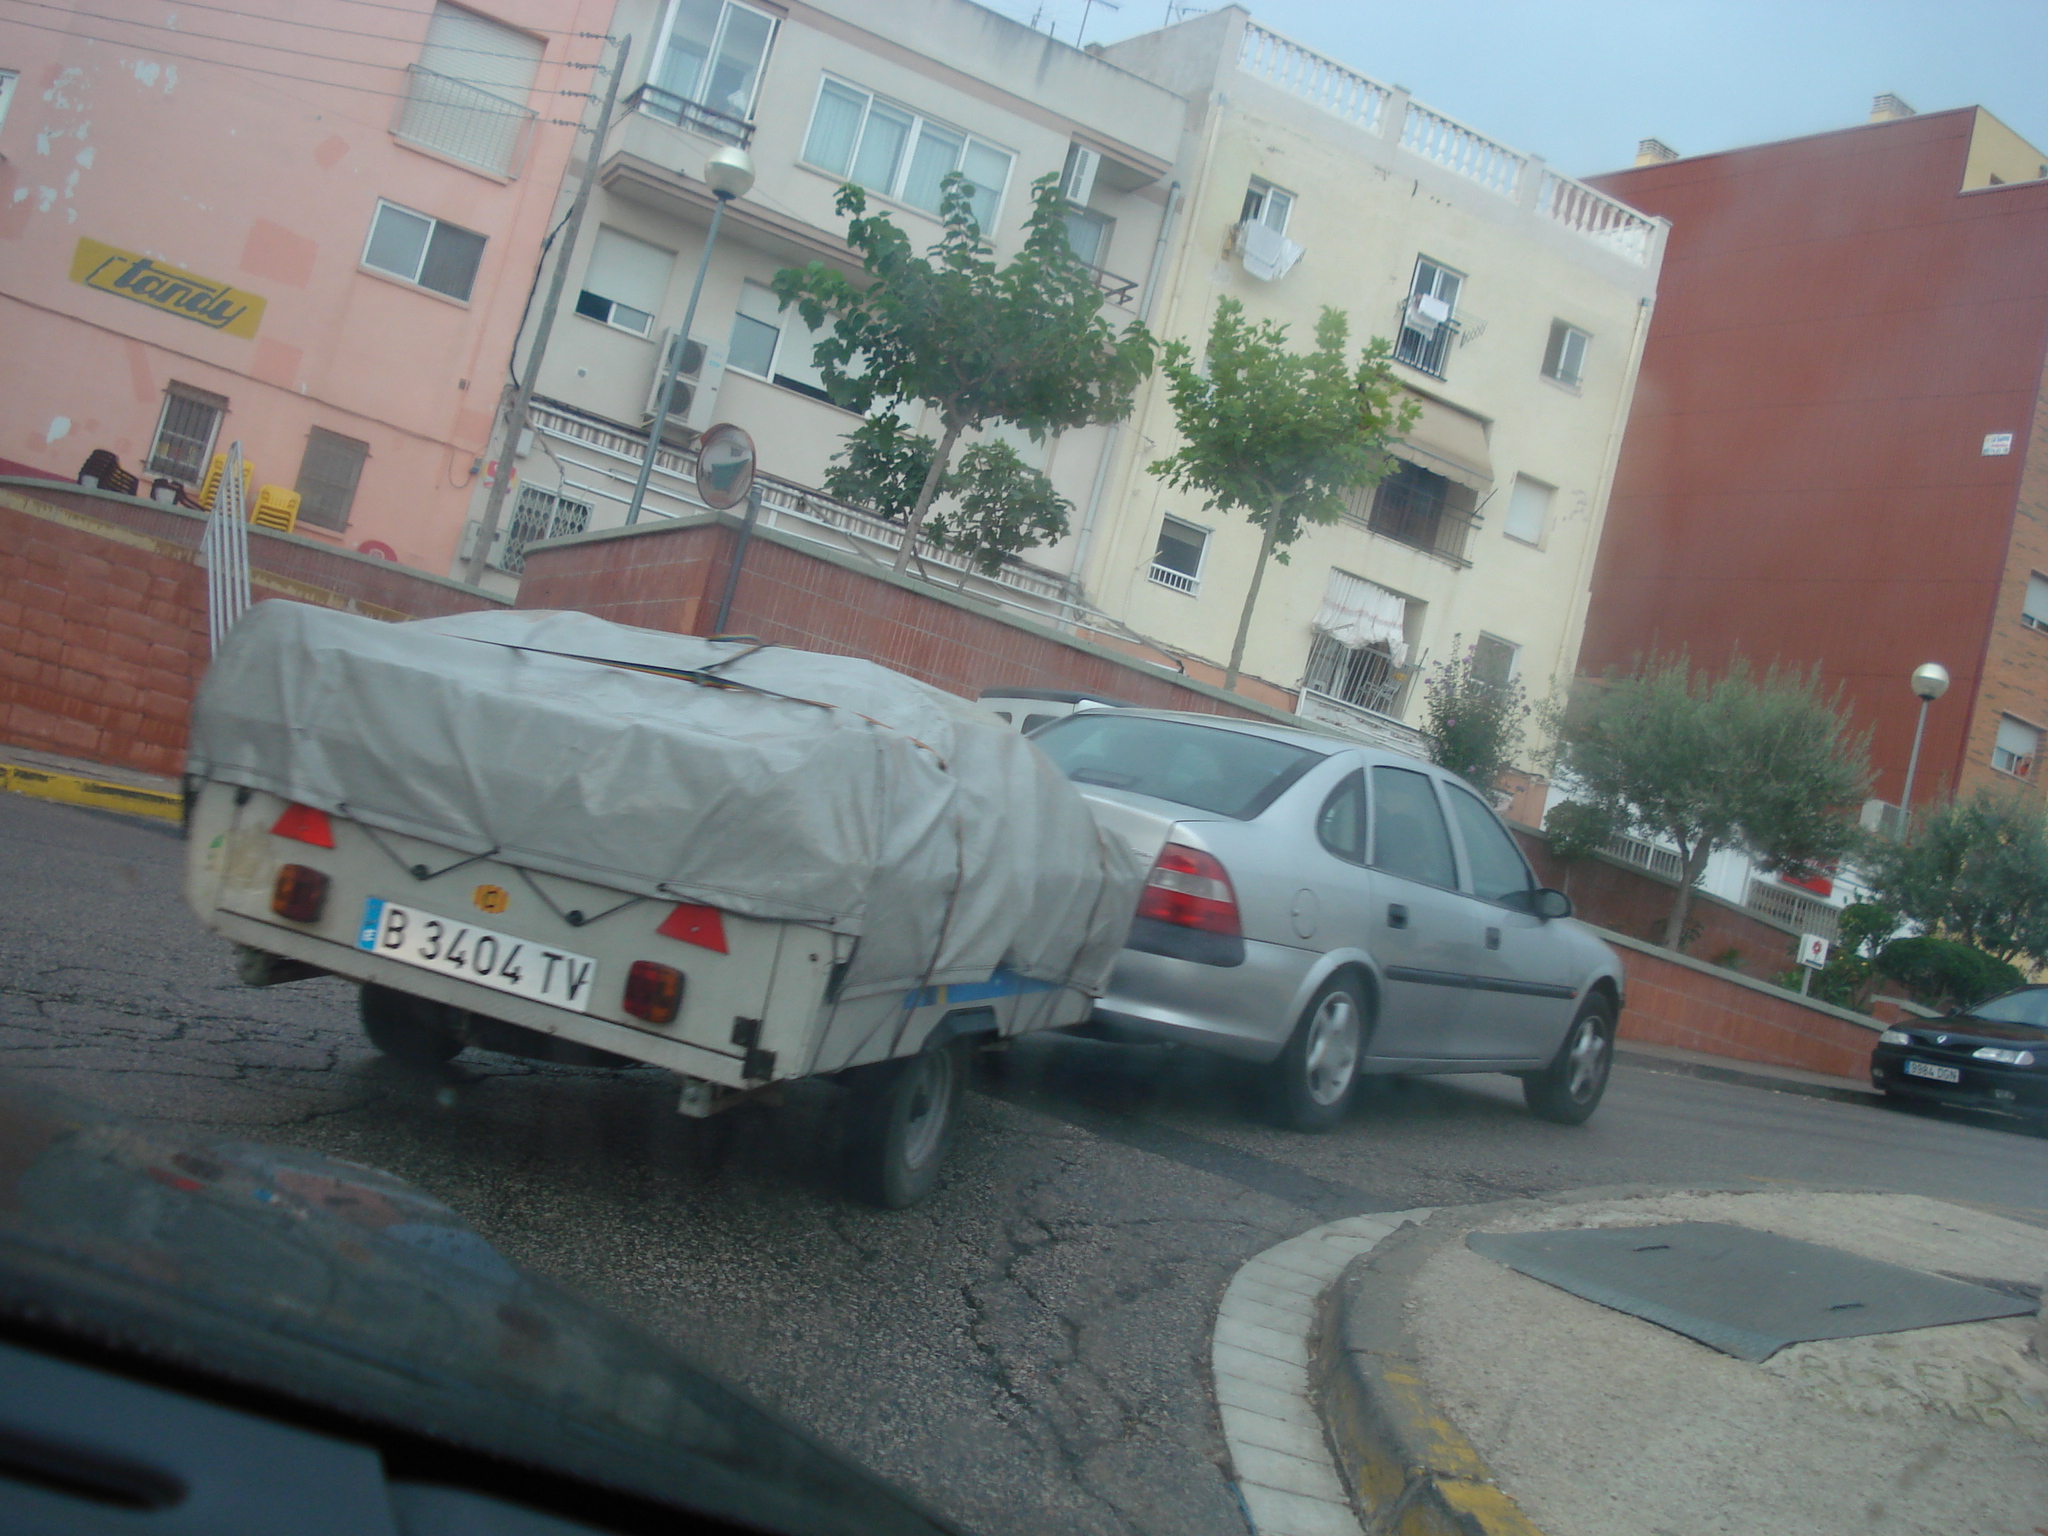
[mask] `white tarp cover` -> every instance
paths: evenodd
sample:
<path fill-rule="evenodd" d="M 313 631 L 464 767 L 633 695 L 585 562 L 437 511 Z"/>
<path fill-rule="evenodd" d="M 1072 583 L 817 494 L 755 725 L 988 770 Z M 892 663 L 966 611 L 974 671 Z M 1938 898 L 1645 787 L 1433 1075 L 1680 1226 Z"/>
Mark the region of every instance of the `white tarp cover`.
<path fill-rule="evenodd" d="M 1122 841 L 1101 832 L 1077 792 L 1032 744 L 968 702 L 867 660 L 726 642 L 632 628 L 571 612 L 489 612 L 393 624 L 270 599 L 237 624 L 206 675 L 194 706 L 188 773 L 263 790 L 384 829 L 554 874 L 660 899 L 698 901 L 751 917 L 818 924 L 860 939 L 839 996 L 849 999 L 899 987 L 986 980 L 997 968 L 1099 994 L 1126 935 L 1144 873 Z M 716 675 L 742 687 L 724 688 L 574 658 L 691 670 L 729 661 Z"/>

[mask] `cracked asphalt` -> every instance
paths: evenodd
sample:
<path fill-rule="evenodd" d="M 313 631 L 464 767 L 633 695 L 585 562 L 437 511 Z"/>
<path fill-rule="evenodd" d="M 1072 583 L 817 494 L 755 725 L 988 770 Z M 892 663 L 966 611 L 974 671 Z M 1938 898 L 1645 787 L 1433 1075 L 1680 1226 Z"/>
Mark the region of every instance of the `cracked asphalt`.
<path fill-rule="evenodd" d="M 553 1068 L 472 1052 L 441 1073 L 406 1072 L 374 1056 L 356 1029 L 352 989 L 330 979 L 248 990 L 177 895 L 182 844 L 169 826 L 0 795 L 0 1069 L 150 1120 L 282 1142 L 372 1164 L 411 1179 L 461 1212 L 510 1259 L 576 1288 L 680 1343 L 715 1371 L 978 1530 L 1069 1536 L 1130 1532 L 1238 1536 L 1245 1530 L 1207 1380 L 1209 1329 L 1220 1293 L 1245 1258 L 1337 1216 L 1636 1182 L 1694 1185 L 1793 1180 L 1924 1193 L 2048 1221 L 2048 1141 L 1985 1118 L 1909 1115 L 1622 1067 L 1592 1124 L 1573 1130 L 1533 1121 L 1506 1078 L 1411 1084 L 1369 1094 L 1335 1135 L 1309 1139 L 1266 1128 L 1246 1115 L 1244 1071 L 1188 1052 L 1121 1049 L 1053 1038 L 1028 1042 L 972 1096 L 941 1190 L 916 1211 L 884 1215 L 837 1196 L 838 1098 L 831 1087 L 799 1084 L 783 1107 L 684 1121 L 663 1073 Z"/>

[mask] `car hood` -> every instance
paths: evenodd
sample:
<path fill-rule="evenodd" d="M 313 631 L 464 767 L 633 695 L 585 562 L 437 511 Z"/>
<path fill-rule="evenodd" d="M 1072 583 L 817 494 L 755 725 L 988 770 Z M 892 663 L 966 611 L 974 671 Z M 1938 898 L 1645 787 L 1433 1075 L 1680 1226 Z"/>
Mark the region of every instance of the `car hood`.
<path fill-rule="evenodd" d="M 375 1170 L 298 1151 L 151 1128 L 0 1078 L 0 1324 L 18 1339 L 53 1339 L 148 1368 L 275 1397 L 661 1503 L 783 1532 L 932 1533 L 956 1528 L 703 1372 L 665 1343 L 510 1265 L 448 1208 L 409 1185 Z"/>
<path fill-rule="evenodd" d="M 1979 1045 L 2011 1046 L 2048 1051 L 2048 1033 L 2036 1026 L 1982 1019 L 1965 1014 L 1952 1017 L 1893 1026 L 1904 1031 L 1917 1043 L 1963 1048 Z"/>

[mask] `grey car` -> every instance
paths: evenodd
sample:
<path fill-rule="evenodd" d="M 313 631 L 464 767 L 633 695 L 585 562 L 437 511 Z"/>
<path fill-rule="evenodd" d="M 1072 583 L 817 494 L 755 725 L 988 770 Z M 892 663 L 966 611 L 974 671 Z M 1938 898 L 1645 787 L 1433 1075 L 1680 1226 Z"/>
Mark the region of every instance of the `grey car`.
<path fill-rule="evenodd" d="M 1567 1124 L 1583 1123 L 1605 1090 L 1623 992 L 1623 970 L 1614 950 L 1573 919 L 1564 893 L 1539 887 L 1507 828 L 1467 783 L 1427 762 L 1308 731 L 1212 716 L 1121 709 L 1075 715 L 1039 729 L 1032 738 L 1080 788 L 1104 823 L 1153 865 L 1127 946 L 1086 1032 L 1112 1040 L 1190 1043 L 1264 1067 L 1274 1117 L 1297 1130 L 1324 1130 L 1338 1123 L 1363 1074 L 1515 1073 L 1535 1114 Z"/>

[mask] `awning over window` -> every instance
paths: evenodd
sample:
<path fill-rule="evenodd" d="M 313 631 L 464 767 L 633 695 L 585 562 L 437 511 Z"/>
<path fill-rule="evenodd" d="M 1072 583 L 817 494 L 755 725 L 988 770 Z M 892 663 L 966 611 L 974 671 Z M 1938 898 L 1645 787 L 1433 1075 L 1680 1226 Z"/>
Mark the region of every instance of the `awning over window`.
<path fill-rule="evenodd" d="M 1322 605 L 1313 621 L 1313 628 L 1351 650 L 1375 645 L 1387 649 L 1395 666 L 1405 663 L 1408 653 L 1405 637 L 1406 600 L 1397 593 L 1332 568 Z"/>
<path fill-rule="evenodd" d="M 1493 476 L 1484 422 L 1478 417 L 1425 396 L 1412 394 L 1422 411 L 1405 439 L 1389 444 L 1390 452 L 1424 469 L 1457 482 L 1482 495 L 1492 490 Z"/>

